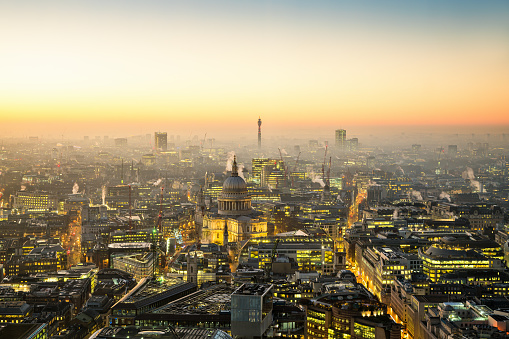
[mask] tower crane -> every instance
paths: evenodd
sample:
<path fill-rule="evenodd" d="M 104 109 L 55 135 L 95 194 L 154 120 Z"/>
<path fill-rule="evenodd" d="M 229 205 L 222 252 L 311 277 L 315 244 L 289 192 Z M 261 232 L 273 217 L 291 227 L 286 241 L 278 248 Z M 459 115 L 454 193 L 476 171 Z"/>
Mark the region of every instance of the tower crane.
<path fill-rule="evenodd" d="M 325 145 L 324 162 L 323 160 L 324 167 L 325 166 L 327 153 L 328 147 L 328 145 Z"/>
<path fill-rule="evenodd" d="M 326 158 L 328 146 L 327 144 L 325 147 L 324 160 L 322 166 L 322 178 L 324 182 L 324 184 L 327 184 L 327 180 L 325 176 L 325 172 Z"/>
<path fill-rule="evenodd" d="M 277 248 L 280 241 L 280 240 L 278 237 L 275 241 L 274 246 L 271 252 L 270 259 L 269 263 L 265 265 L 266 271 L 267 279 L 270 280 L 270 275 L 272 268 L 273 263 L 277 253 Z"/>
<path fill-rule="evenodd" d="M 285 185 L 286 187 L 287 177 L 288 177 L 287 168 L 285 165 L 283 158 L 282 153 L 280 148 L 278 148 L 280 156 L 281 162 L 283 167 L 284 175 L 284 179 Z"/>
<path fill-rule="evenodd" d="M 331 165 L 331 161 L 332 157 L 330 157 L 329 160 L 329 164 L 327 172 L 327 178 L 326 185 L 330 187 L 330 177 Z"/>

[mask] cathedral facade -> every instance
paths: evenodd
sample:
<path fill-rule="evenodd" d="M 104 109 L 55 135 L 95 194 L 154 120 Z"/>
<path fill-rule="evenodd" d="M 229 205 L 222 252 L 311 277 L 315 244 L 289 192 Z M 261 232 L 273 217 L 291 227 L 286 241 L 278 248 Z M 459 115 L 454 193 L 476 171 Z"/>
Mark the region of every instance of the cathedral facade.
<path fill-rule="evenodd" d="M 218 198 L 218 207 L 217 212 L 213 211 L 208 211 L 203 214 L 202 237 L 202 242 L 207 243 L 211 243 L 224 244 L 227 238 L 229 242 L 236 242 L 246 240 L 257 237 L 263 237 L 267 236 L 267 222 L 260 217 L 260 213 L 253 210 L 251 206 L 251 198 L 248 192 L 246 183 L 243 178 L 238 175 L 238 169 L 235 157 L 234 159 L 231 176 L 224 181 L 221 194 Z"/>

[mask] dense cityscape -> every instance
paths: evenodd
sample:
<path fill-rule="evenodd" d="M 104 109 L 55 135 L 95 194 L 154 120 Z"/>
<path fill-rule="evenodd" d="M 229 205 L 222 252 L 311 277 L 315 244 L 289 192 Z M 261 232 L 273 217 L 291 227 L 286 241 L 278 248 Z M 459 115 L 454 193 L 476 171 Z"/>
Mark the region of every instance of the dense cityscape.
<path fill-rule="evenodd" d="M 68 339 L 187 338 L 470 338 L 509 338 L 509 158 L 509 134 L 403 134 L 396 136 L 400 142 L 371 143 L 343 129 L 325 130 L 313 139 L 264 138 L 262 118 L 253 121 L 251 135 L 241 140 L 224 140 L 208 134 L 184 136 L 160 131 L 149 134 L 119 137 L 105 135 L 55 139 L 41 137 L 3 138 L 0 153 L 0 338 Z"/>

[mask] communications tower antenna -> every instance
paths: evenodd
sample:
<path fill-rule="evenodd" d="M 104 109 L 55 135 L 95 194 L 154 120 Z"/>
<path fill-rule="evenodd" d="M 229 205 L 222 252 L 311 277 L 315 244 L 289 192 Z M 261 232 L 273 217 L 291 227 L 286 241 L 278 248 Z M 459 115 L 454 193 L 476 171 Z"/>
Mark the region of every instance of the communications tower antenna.
<path fill-rule="evenodd" d="M 259 117 L 258 122 L 258 148 L 261 149 L 261 123 L 262 125 L 261 117 Z"/>

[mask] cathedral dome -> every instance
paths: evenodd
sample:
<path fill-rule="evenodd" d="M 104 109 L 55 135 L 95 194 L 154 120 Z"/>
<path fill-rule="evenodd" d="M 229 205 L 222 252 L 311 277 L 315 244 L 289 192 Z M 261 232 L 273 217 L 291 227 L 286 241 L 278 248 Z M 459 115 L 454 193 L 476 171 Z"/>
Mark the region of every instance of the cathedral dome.
<path fill-rule="evenodd" d="M 245 181 L 239 176 L 232 176 L 228 178 L 224 182 L 223 186 L 222 191 L 223 194 L 247 194 L 247 186 Z"/>
<path fill-rule="evenodd" d="M 238 169 L 235 158 L 232 167 L 232 172 L 231 176 L 226 179 L 223 184 L 222 191 L 222 195 L 226 198 L 242 198 L 247 195 L 247 185 L 243 178 L 238 175 Z"/>
<path fill-rule="evenodd" d="M 238 169 L 236 161 L 234 157 L 231 176 L 226 179 L 223 184 L 222 192 L 218 198 L 219 210 L 219 214 L 243 215 L 251 213 L 251 200 L 247 189 L 247 185 L 243 178 L 238 175 Z"/>

